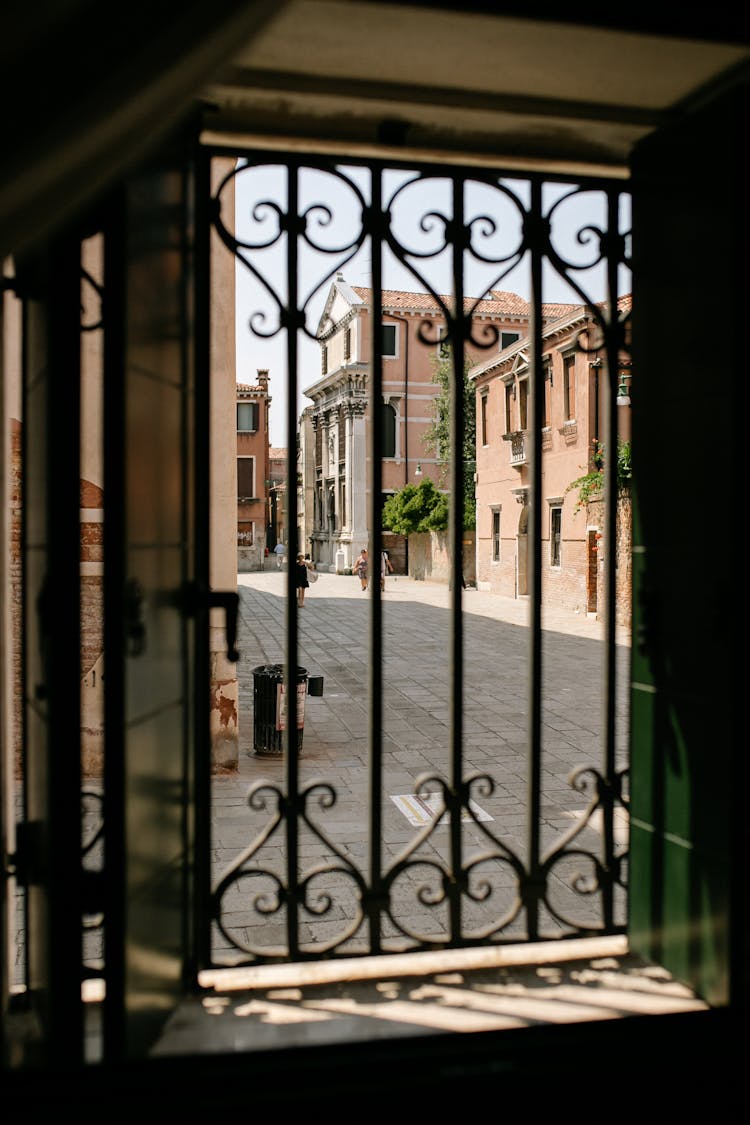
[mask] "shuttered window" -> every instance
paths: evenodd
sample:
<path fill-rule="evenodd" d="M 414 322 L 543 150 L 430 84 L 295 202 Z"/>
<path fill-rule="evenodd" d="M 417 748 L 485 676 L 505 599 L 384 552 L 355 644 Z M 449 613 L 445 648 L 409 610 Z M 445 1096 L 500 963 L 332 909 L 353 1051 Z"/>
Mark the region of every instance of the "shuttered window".
<path fill-rule="evenodd" d="M 237 463 L 238 498 L 250 498 L 255 496 L 254 484 L 255 468 L 255 458 L 251 457 L 239 457 Z"/>

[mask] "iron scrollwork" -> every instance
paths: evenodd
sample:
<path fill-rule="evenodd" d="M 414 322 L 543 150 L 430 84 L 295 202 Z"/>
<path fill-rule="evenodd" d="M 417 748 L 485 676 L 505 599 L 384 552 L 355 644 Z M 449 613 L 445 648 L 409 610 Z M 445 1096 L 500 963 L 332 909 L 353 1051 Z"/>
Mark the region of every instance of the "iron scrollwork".
<path fill-rule="evenodd" d="M 482 321 L 482 300 L 517 283 L 531 260 L 541 262 L 545 277 L 557 276 L 589 312 L 597 328 L 596 339 L 581 335 L 579 349 L 607 354 L 610 373 L 629 344 L 629 309 L 620 309 L 616 298 L 619 276 L 630 267 L 629 233 L 623 212 L 626 196 L 619 185 L 603 183 L 556 184 L 486 171 L 319 160 L 276 162 L 271 155 L 249 154 L 221 181 L 212 203 L 215 230 L 253 282 L 246 328 L 260 340 L 296 331 L 318 341 L 335 327 L 333 310 L 315 303 L 347 265 L 377 256 L 379 279 L 391 266 L 431 298 L 446 324 L 446 340 L 461 357 L 467 346 L 487 351 L 498 346 L 498 326 Z M 247 796 L 248 809 L 266 822 L 215 884 L 212 895 L 212 921 L 239 963 L 409 950 L 624 931 L 624 920 L 617 898 L 625 889 L 626 845 L 614 846 L 616 815 L 627 816 L 626 770 L 584 765 L 569 778 L 571 789 L 588 797 L 583 815 L 536 859 L 511 848 L 477 816 L 475 798 L 491 796 L 497 781 L 488 773 L 476 773 L 452 783 L 438 773 L 423 774 L 415 784 L 414 795 L 439 801 L 435 816 L 382 871 L 366 874 L 324 827 L 338 800 L 333 785 L 318 780 L 291 794 L 269 781 L 255 783 Z M 270 196 L 265 185 L 243 212 L 243 234 L 230 230 L 222 214 L 222 192 L 259 174 L 267 158 L 279 189 Z M 271 927 L 234 927 L 228 919 L 240 904 L 261 922 L 278 922 L 277 941 L 263 941 Z M 320 856 L 305 869 L 299 853 L 291 858 L 283 850 L 304 832 Z M 575 902 L 599 897 L 598 921 L 577 919 Z M 436 321 L 426 314 L 418 331 L 421 343 L 437 345 Z M 567 222 L 566 213 L 579 211 L 587 194 L 599 219 Z M 331 921 L 324 941 L 310 938 L 304 922 L 312 918 Z M 606 299 L 593 302 L 587 287 L 593 274 L 600 280 Z M 366 373 L 357 372 L 360 399 L 345 409 L 363 411 Z M 448 824 L 450 848 L 436 845 L 437 827 Z M 464 855 L 469 830 L 477 848 Z M 447 259 L 452 285 L 441 284 Z M 426 925 L 414 925 L 415 905 Z M 532 300 L 541 312 L 541 291 Z"/>

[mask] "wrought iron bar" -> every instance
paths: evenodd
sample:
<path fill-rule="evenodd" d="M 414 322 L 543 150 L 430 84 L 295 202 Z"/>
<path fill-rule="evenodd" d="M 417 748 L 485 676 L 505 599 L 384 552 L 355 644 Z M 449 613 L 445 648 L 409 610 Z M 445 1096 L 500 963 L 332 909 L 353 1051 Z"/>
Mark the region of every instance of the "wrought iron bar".
<path fill-rule="evenodd" d="M 531 424 L 529 428 L 531 563 L 530 652 L 528 778 L 528 811 L 527 834 L 528 841 L 527 878 L 523 895 L 526 907 L 529 940 L 536 940 L 539 935 L 539 905 L 544 893 L 544 885 L 540 865 L 541 825 L 541 719 L 542 661 L 541 605 L 542 593 L 541 542 L 542 477 L 541 444 L 539 438 L 543 381 L 542 300 L 542 271 L 543 255 L 548 242 L 548 227 L 542 212 L 541 183 L 535 178 L 531 183 L 531 201 L 527 224 L 530 257 L 531 319 Z"/>
<path fill-rule="evenodd" d="M 299 791 L 299 746 L 297 681 L 299 622 L 296 585 L 298 544 L 296 442 L 298 382 L 298 332 L 300 320 L 298 309 L 298 243 L 303 224 L 299 217 L 299 168 L 292 164 L 287 171 L 287 211 L 283 218 L 282 229 L 286 236 L 286 274 L 287 304 L 282 320 L 285 330 L 288 387 L 286 416 L 287 426 L 287 605 L 287 659 L 285 673 L 287 720 L 284 736 L 286 775 L 286 891 L 284 896 L 288 944 L 291 958 L 298 957 L 300 948 L 299 933 L 299 910 L 301 897 L 305 892 L 299 869 L 300 819 L 304 814 L 304 796 Z"/>
<path fill-rule="evenodd" d="M 299 660 L 299 619 L 292 562 L 286 580 L 287 713 L 285 791 L 267 781 L 257 782 L 248 798 L 252 811 L 269 814 L 266 824 L 215 883 L 211 905 L 213 922 L 245 962 L 352 955 L 352 938 L 360 938 L 360 954 L 519 940 L 519 926 L 526 939 L 624 930 L 614 893 L 624 888 L 622 855 L 614 844 L 615 811 L 627 805 L 616 760 L 614 569 L 616 514 L 611 485 L 615 457 L 609 457 L 605 526 L 607 553 L 607 637 L 602 771 L 585 762 L 569 777 L 571 789 L 590 798 L 578 822 L 542 852 L 544 642 L 542 626 L 542 425 L 544 401 L 543 280 L 550 267 L 566 280 L 599 325 L 608 370 L 607 441 L 612 452 L 617 440 L 612 385 L 624 336 L 616 314 L 618 271 L 626 262 L 616 218 L 623 187 L 598 180 L 576 185 L 545 210 L 545 180 L 485 170 L 351 160 L 345 168 L 328 158 L 279 158 L 278 154 L 246 153 L 247 163 L 232 172 L 233 180 L 265 161 L 283 165 L 287 175 L 287 210 L 269 199 L 255 204 L 278 216 L 276 235 L 249 240 L 229 231 L 214 208 L 215 226 L 228 249 L 245 265 L 278 313 L 278 327 L 269 329 L 265 311 L 254 309 L 247 323 L 260 338 L 286 332 L 287 369 L 288 533 L 290 548 L 297 548 L 296 437 L 300 333 L 316 337 L 307 320 L 312 297 L 368 244 L 370 251 L 370 363 L 367 371 L 370 451 L 368 516 L 371 560 L 368 675 L 368 870 L 362 871 L 331 834 L 338 793 L 327 778 L 300 787 L 295 671 Z M 438 812 L 389 864 L 385 864 L 383 804 L 383 606 L 380 588 L 382 457 L 384 247 L 434 302 L 435 316 L 425 315 L 416 336 L 422 344 L 436 346 L 437 319 L 444 320 L 452 350 L 449 550 L 453 577 L 450 610 L 449 768 L 445 775 L 435 768 L 415 780 L 414 797 L 438 797 Z M 466 347 L 493 347 L 499 334 L 477 324 L 478 297 L 466 297 L 468 265 L 489 270 L 481 292 L 492 292 L 525 259 L 530 268 L 530 424 L 518 434 L 529 466 L 530 603 L 528 665 L 526 854 L 517 853 L 477 815 L 474 798 L 492 795 L 498 782 L 492 771 L 467 772 L 463 707 L 465 668 L 462 574 L 462 516 L 465 466 L 463 384 Z M 555 210 L 584 190 L 605 192 L 608 204 L 607 230 L 584 227 L 578 242 L 593 244 L 593 263 L 605 263 L 608 314 L 583 290 L 575 264 L 556 247 L 551 230 Z M 248 897 L 247 909 L 266 917 L 286 908 L 287 947 L 261 949 L 250 936 L 240 937 L 223 916 L 223 896 L 251 883 L 266 889 Z M 327 201 L 303 209 L 302 187 L 311 173 L 344 190 L 360 215 L 357 231 L 327 246 L 311 232 L 314 215 L 332 223 L 336 215 Z M 333 918 L 334 892 L 314 894 L 319 878 L 338 876 L 353 889 L 355 902 L 336 936 L 318 944 L 302 938 L 302 915 Z M 574 920 L 552 899 L 551 882 L 564 882 L 563 865 L 580 862 L 589 866 L 594 877 L 574 874 L 569 887 L 574 894 L 598 894 L 602 910 L 597 925 Z M 397 911 L 395 891 L 411 879 L 415 899 L 429 911 L 448 910 L 444 928 L 425 933 Z M 413 246 L 395 228 L 395 214 L 412 192 L 422 202 L 419 230 L 435 237 L 425 249 Z M 492 899 L 491 869 L 511 874 L 516 888 L 480 923 L 467 927 L 465 907 Z M 300 246 L 333 259 L 304 295 L 299 286 Z M 261 251 L 282 246 L 286 264 L 286 298 L 262 271 Z M 285 839 L 285 876 L 264 865 L 263 850 L 279 832 Z M 451 258 L 452 293 L 446 297 L 430 273 L 433 264 L 446 250 Z M 303 826 L 328 858 L 306 869 L 299 850 Z M 498 216 L 467 211 L 469 189 L 478 187 L 498 205 Z M 599 813 L 604 833 L 601 857 L 583 840 Z M 443 849 L 437 834 L 442 812 L 447 813 L 448 845 Z M 471 830 L 485 850 L 467 848 Z M 508 237 L 500 248 L 491 241 L 501 233 Z"/>
<path fill-rule="evenodd" d="M 451 755 L 449 776 L 450 780 L 447 789 L 452 877 L 446 880 L 449 905 L 449 931 L 452 945 L 460 942 L 462 933 L 462 902 L 469 883 L 464 868 L 462 842 L 462 811 L 464 804 L 468 805 L 468 793 L 463 786 L 463 627 L 461 602 L 462 592 L 462 550 L 464 494 L 464 361 L 467 331 L 464 295 L 464 256 L 470 245 L 470 234 L 465 225 L 464 210 L 464 183 L 458 176 L 452 176 L 453 208 L 452 270 L 453 278 L 453 335 L 450 437 L 451 483 L 453 502 L 450 507 L 449 535 L 452 581 L 451 618 L 451 691 L 449 725 Z"/>
<path fill-rule="evenodd" d="M 383 545 L 381 515 L 382 471 L 382 438 L 381 417 L 383 398 L 383 355 L 382 300 L 383 278 L 382 243 L 385 218 L 383 203 L 382 166 L 374 166 L 371 179 L 372 193 L 371 205 L 364 224 L 369 233 L 372 265 L 371 344 L 372 364 L 370 374 L 369 412 L 370 474 L 370 501 L 368 517 L 370 552 L 369 575 L 372 600 L 370 622 L 370 647 L 368 665 L 369 703 L 369 783 L 370 891 L 365 900 L 364 907 L 368 919 L 371 948 L 374 954 L 382 952 L 383 855 L 382 843 L 383 755 L 382 723 L 383 719 L 383 612 L 380 576 Z"/>

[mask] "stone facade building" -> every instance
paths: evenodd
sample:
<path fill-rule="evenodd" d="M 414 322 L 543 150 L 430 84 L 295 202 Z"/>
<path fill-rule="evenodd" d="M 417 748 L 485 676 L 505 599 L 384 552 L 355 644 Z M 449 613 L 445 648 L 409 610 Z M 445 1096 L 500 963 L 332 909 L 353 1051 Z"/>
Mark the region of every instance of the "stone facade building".
<path fill-rule="evenodd" d="M 321 349 L 321 377 L 303 392 L 313 403 L 304 413 L 303 428 L 310 429 L 303 464 L 305 498 L 312 497 L 313 511 L 309 535 L 312 557 L 319 567 L 338 572 L 346 570 L 368 540 L 370 438 L 368 428 L 372 290 L 347 284 L 340 271 L 330 288 L 317 333 Z M 441 390 L 434 379 L 446 325 L 444 309 L 450 306 L 450 297 L 385 289 L 382 293 L 382 502 L 402 488 L 428 476 L 440 487 L 441 464 L 424 442 L 434 418 L 433 402 Z M 493 353 L 510 346 L 529 332 L 530 305 L 514 292 L 494 291 L 485 299 L 465 298 L 466 312 L 471 311 L 478 340 L 484 327 Z M 386 535 L 384 542 L 398 571 L 406 567 L 406 549 L 402 537 Z M 545 322 L 553 320 L 572 305 L 544 305 Z M 466 353 L 476 363 L 488 352 L 470 342 Z"/>

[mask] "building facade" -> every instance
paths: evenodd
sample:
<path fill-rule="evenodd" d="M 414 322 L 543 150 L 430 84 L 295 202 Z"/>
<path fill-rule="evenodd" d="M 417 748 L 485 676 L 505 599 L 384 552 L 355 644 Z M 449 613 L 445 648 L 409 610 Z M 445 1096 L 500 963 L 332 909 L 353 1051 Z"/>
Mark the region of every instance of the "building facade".
<path fill-rule="evenodd" d="M 597 330 L 592 314 L 582 305 L 547 323 L 543 330 L 543 417 L 541 421 L 543 510 L 541 514 L 543 604 L 571 612 L 597 616 L 602 610 L 603 502 L 597 492 L 585 503 L 572 483 L 600 467 L 604 455 L 605 371 L 603 351 L 595 346 Z M 469 372 L 476 389 L 476 422 L 477 586 L 510 598 L 526 597 L 530 592 L 528 537 L 529 530 L 531 353 L 529 337 L 524 337 Z M 618 509 L 618 536 L 623 536 L 623 550 L 618 552 L 618 624 L 630 625 L 629 570 L 630 521 L 628 500 L 622 497 Z M 618 397 L 618 429 L 622 440 L 629 441 L 629 394 Z M 630 367 L 623 353 L 617 382 L 624 389 L 630 389 Z M 618 301 L 618 314 L 629 315 L 631 302 L 629 294 Z"/>
<path fill-rule="evenodd" d="M 269 542 L 270 514 L 267 496 L 272 495 L 270 477 L 270 455 L 268 433 L 268 424 L 270 399 L 268 390 L 269 374 L 267 369 L 259 369 L 257 383 L 253 384 L 237 383 L 236 424 L 237 466 L 237 546 L 238 572 L 247 572 L 262 569 L 266 550 L 273 550 L 276 540 Z"/>
<path fill-rule="evenodd" d="M 368 541 L 370 439 L 368 432 L 372 289 L 348 285 L 340 271 L 330 289 L 317 332 L 321 350 L 321 378 L 303 391 L 313 404 L 305 411 L 304 424 L 310 435 L 303 464 L 305 498 L 312 497 L 313 511 L 309 536 L 313 560 L 321 567 L 343 573 Z M 452 298 L 395 290 L 384 290 L 381 295 L 383 364 L 381 417 L 382 433 L 382 503 L 406 485 L 428 476 L 440 487 L 443 478 L 442 465 L 424 441 L 434 419 L 434 402 L 441 389 L 435 380 L 436 369 L 445 348 L 446 314 Z M 465 298 L 465 308 L 477 326 L 475 337 L 482 340 L 482 329 L 493 353 L 507 348 L 529 333 L 529 303 L 513 292 L 493 291 L 485 299 Z M 398 572 L 406 568 L 406 549 L 401 537 L 387 535 L 385 543 Z M 544 305 L 545 324 L 573 306 Z M 466 350 L 471 361 L 476 363 L 488 352 L 470 341 Z"/>

